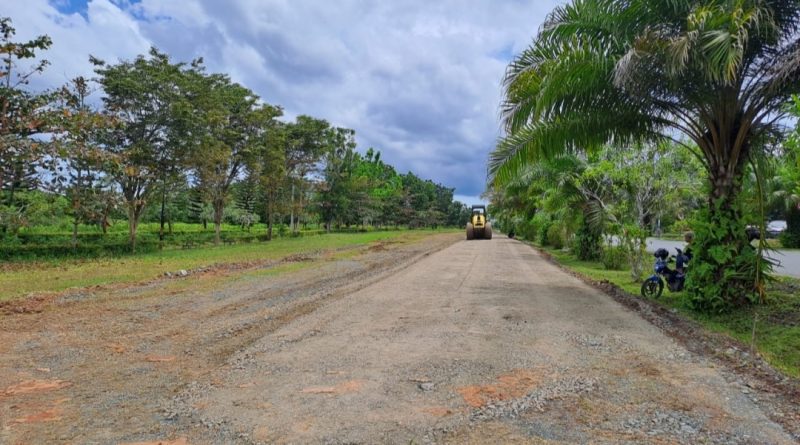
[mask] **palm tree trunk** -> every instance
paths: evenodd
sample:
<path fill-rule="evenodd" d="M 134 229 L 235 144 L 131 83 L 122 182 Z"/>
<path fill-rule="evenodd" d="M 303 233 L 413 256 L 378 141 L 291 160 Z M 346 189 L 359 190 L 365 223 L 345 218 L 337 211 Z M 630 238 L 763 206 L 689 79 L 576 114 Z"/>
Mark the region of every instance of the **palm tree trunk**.
<path fill-rule="evenodd" d="M 739 199 L 744 168 L 744 161 L 735 166 L 725 165 L 712 166 L 709 170 L 710 192 L 706 217 L 695 229 L 694 239 L 690 244 L 693 256 L 689 264 L 687 285 L 693 305 L 697 308 L 709 311 L 718 311 L 725 307 L 740 307 L 748 304 L 759 291 L 762 280 L 757 270 L 764 265 L 755 248 L 749 243 Z"/>

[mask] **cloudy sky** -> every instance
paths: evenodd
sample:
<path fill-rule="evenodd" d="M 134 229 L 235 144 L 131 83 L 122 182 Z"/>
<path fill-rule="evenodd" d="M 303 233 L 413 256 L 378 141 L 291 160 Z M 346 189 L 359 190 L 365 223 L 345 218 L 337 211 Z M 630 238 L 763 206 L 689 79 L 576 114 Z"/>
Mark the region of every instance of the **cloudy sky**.
<path fill-rule="evenodd" d="M 288 119 L 302 113 L 329 120 L 334 125 L 356 129 L 360 151 L 372 146 L 382 151 L 384 160 L 399 168 L 456 188 L 457 198 L 471 204 L 484 189 L 486 160 L 499 133 L 498 108 L 502 75 L 509 60 L 530 42 L 547 13 L 562 0 L 99 0 L 7 0 L 0 15 L 12 17 L 19 41 L 47 33 L 55 42 L 45 56 L 52 64 L 37 84 L 54 87 L 78 75 L 91 75 L 88 54 L 110 61 L 130 59 L 154 46 L 170 54 L 177 61 L 188 61 L 202 55 L 210 72 L 223 72 L 256 92 L 267 102 L 283 106 Z"/>

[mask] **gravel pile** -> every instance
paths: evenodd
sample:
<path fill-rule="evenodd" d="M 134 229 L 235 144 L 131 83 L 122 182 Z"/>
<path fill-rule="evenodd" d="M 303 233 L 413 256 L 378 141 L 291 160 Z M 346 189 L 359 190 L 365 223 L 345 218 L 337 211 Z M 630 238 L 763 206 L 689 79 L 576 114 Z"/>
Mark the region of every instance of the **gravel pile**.
<path fill-rule="evenodd" d="M 472 413 L 470 420 L 478 421 L 502 418 L 516 418 L 522 413 L 532 409 L 542 412 L 548 402 L 594 391 L 597 387 L 597 381 L 592 378 L 578 376 L 559 380 L 540 387 L 523 397 L 515 399 L 493 403 L 478 409 Z"/>

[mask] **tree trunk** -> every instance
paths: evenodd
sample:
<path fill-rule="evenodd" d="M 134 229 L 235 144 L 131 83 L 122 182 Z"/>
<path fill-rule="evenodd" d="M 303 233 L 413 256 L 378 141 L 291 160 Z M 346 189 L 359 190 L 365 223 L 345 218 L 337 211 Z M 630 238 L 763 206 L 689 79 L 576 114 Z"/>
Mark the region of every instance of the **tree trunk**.
<path fill-rule="evenodd" d="M 159 249 L 163 248 L 164 235 L 165 219 L 165 214 L 166 192 L 166 181 L 162 179 L 162 192 L 161 201 L 160 218 L 159 241 Z"/>
<path fill-rule="evenodd" d="M 128 208 L 129 235 L 129 243 L 131 247 L 131 252 L 135 254 L 136 248 L 136 239 L 138 224 L 138 220 L 140 212 L 137 209 L 137 205 L 134 203 L 129 203 Z"/>
<path fill-rule="evenodd" d="M 215 245 L 219 246 L 220 242 L 221 223 L 223 216 L 224 206 L 221 202 L 214 202 L 214 214 L 215 236 Z"/>
<path fill-rule="evenodd" d="M 734 307 L 740 307 L 763 298 L 762 271 L 768 267 L 760 256 L 757 250 L 749 243 L 740 205 L 741 180 L 744 170 L 744 161 L 735 166 L 717 164 L 708 170 L 711 190 L 704 220 L 695 229 L 694 239 L 691 243 L 692 258 L 688 268 L 687 288 L 690 294 L 690 303 L 697 309 L 712 312 L 719 312 Z"/>
<path fill-rule="evenodd" d="M 274 215 L 274 211 L 270 211 L 268 217 L 268 228 L 267 239 L 272 241 L 273 237 Z"/>
<path fill-rule="evenodd" d="M 292 184 L 291 189 L 291 197 L 290 218 L 290 228 L 293 233 L 294 233 L 295 228 L 294 227 L 294 220 L 295 212 L 294 214 L 295 206 L 295 186 L 296 185 Z"/>
<path fill-rule="evenodd" d="M 110 206 L 107 205 L 103 213 L 101 223 L 101 228 L 104 235 L 107 234 L 107 230 L 109 226 L 108 218 L 110 211 Z"/>
<path fill-rule="evenodd" d="M 214 243 L 216 247 L 220 244 L 221 240 L 220 231 L 221 233 L 221 222 L 217 221 L 216 216 L 215 219 L 215 236 Z"/>
<path fill-rule="evenodd" d="M 77 247 L 78 241 L 77 243 L 78 230 L 79 222 L 77 218 L 73 220 L 72 246 L 74 251 L 77 251 Z"/>

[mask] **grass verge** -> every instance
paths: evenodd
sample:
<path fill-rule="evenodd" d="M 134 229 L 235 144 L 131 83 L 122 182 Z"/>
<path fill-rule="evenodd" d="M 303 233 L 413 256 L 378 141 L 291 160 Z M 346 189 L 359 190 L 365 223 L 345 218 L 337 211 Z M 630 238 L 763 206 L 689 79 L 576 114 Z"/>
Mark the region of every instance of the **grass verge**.
<path fill-rule="evenodd" d="M 657 300 L 658 304 L 675 310 L 683 316 L 697 322 L 708 330 L 728 335 L 753 348 L 775 368 L 790 376 L 800 377 L 800 280 L 780 277 L 768 289 L 770 301 L 767 305 L 744 308 L 723 314 L 710 315 L 696 312 L 687 307 L 683 293 L 670 293 L 666 288 L 662 297 Z M 560 264 L 575 272 L 597 281 L 606 280 L 635 296 L 640 296 L 640 283 L 633 282 L 629 272 L 606 270 L 600 262 L 581 261 L 571 254 L 561 250 L 537 247 L 547 252 Z"/>
<path fill-rule="evenodd" d="M 130 257 L 33 263 L 27 262 L 1 264 L 0 270 L 0 301 L 23 297 L 32 293 L 63 291 L 72 288 L 81 288 L 90 286 L 140 282 L 156 278 L 167 272 L 200 268 L 218 264 L 230 264 L 279 259 L 294 254 L 317 251 L 362 246 L 381 241 L 412 242 L 437 233 L 445 233 L 453 230 L 415 230 L 411 231 L 381 231 L 361 233 L 339 233 L 310 237 L 277 239 L 269 242 L 215 247 L 205 247 L 187 250 L 167 250 Z"/>

